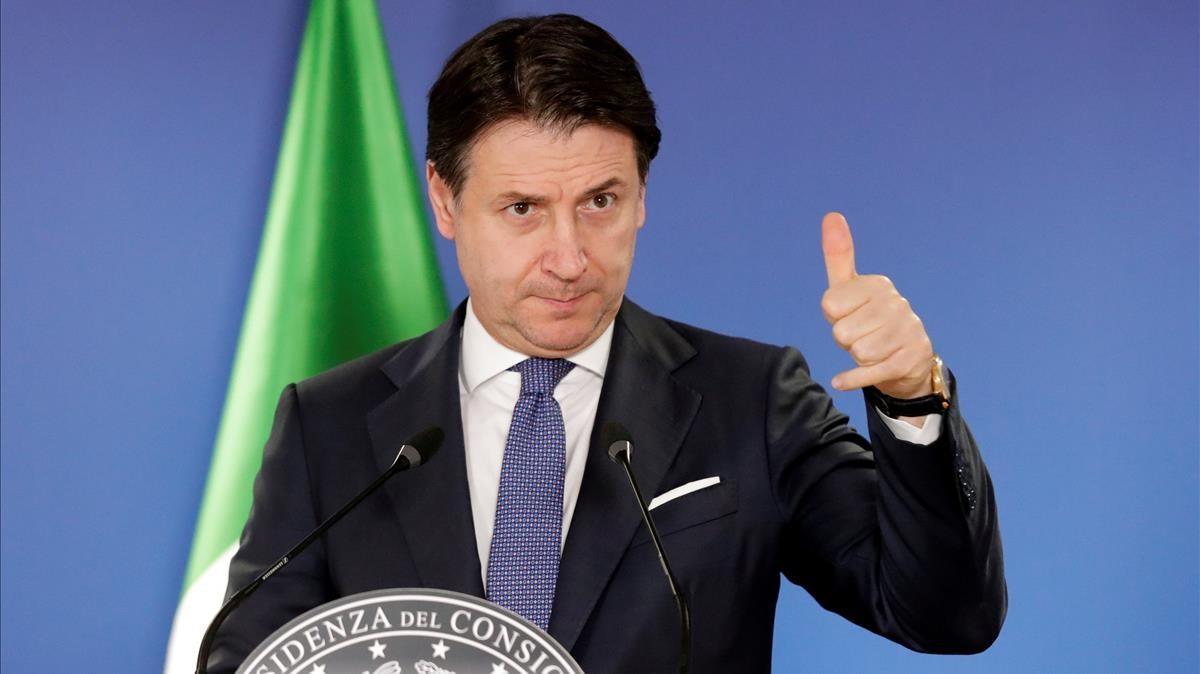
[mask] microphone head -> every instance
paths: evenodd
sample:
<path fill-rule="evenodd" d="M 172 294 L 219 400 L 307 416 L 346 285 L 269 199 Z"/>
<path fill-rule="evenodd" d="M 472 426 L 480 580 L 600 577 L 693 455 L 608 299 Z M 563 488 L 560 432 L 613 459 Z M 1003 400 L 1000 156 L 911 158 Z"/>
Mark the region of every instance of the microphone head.
<path fill-rule="evenodd" d="M 609 421 L 602 426 L 600 438 L 602 446 L 606 448 L 611 460 L 618 463 L 622 454 L 628 461 L 632 450 L 632 437 L 628 430 L 619 422 Z"/>
<path fill-rule="evenodd" d="M 445 435 L 443 430 L 437 426 L 432 426 L 411 437 L 402 447 L 397 458 L 397 462 L 401 456 L 407 459 L 412 468 L 430 460 L 443 443 Z"/>

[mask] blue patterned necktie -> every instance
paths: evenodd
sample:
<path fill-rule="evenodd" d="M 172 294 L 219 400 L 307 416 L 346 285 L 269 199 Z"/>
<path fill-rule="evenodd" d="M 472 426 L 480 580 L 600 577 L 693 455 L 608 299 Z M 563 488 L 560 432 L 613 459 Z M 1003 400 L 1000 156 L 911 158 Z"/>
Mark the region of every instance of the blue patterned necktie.
<path fill-rule="evenodd" d="M 548 629 L 559 565 L 565 464 L 565 428 L 561 409 L 552 394 L 556 386 L 575 365 L 563 359 L 528 358 L 509 369 L 521 373 L 521 390 L 515 407 L 502 461 L 498 498 L 487 571 L 487 592 L 489 600 L 526 618 L 543 629 Z"/>

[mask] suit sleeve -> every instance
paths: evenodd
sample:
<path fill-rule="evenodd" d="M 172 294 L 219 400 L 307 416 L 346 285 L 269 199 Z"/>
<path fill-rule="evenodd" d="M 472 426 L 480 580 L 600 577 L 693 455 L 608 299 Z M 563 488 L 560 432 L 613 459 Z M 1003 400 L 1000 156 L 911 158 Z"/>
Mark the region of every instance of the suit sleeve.
<path fill-rule="evenodd" d="M 254 484 L 252 507 L 240 540 L 240 546 L 231 562 L 226 598 L 258 576 L 319 524 L 311 493 L 311 480 L 306 456 L 298 397 L 294 384 L 284 390 L 279 402 L 270 436 L 264 449 L 262 466 Z M 327 574 L 323 544 L 319 539 L 274 575 L 232 612 L 217 634 L 209 661 L 211 674 L 231 674 L 260 642 L 291 619 L 312 608 L 333 598 Z"/>
<path fill-rule="evenodd" d="M 849 426 L 847 417 L 836 410 L 826 392 L 812 380 L 803 357 L 792 348 L 779 351 L 770 373 L 766 433 L 772 486 L 786 525 L 781 548 L 781 570 L 789 580 L 804 587 L 823 607 L 913 650 L 934 653 L 977 653 L 987 648 L 998 636 L 1007 608 L 1001 544 L 991 481 L 972 435 L 960 413 L 957 393 L 952 386 L 952 407 L 944 417 L 940 437 L 929 446 L 913 444 L 895 438 L 873 411 L 868 408 L 869 443 Z"/>

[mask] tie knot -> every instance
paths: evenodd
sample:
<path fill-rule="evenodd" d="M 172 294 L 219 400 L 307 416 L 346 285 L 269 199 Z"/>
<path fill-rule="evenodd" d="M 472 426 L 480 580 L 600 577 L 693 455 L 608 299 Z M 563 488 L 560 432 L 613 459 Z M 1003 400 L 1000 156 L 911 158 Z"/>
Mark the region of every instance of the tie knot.
<path fill-rule="evenodd" d="M 519 372 L 521 376 L 521 396 L 551 394 L 560 381 L 573 369 L 574 364 L 564 359 L 549 359 L 533 357 L 525 360 L 513 366 L 508 370 Z"/>

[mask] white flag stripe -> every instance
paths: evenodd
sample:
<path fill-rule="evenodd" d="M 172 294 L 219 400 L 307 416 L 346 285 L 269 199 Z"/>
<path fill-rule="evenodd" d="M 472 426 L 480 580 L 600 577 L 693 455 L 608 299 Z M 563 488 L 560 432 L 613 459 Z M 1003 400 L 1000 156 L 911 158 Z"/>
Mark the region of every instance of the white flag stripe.
<path fill-rule="evenodd" d="M 186 590 L 176 611 L 168 644 L 163 674 L 194 674 L 200 643 L 209 623 L 221 608 L 228 579 L 229 564 L 239 545 L 234 543 L 206 568 Z"/>

